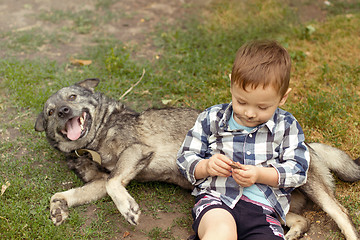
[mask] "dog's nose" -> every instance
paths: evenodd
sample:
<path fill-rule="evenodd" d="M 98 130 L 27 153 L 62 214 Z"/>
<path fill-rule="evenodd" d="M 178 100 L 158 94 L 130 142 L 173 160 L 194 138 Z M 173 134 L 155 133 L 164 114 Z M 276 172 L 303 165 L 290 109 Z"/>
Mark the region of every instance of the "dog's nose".
<path fill-rule="evenodd" d="M 62 106 L 59 110 L 58 112 L 58 116 L 61 118 L 63 118 L 69 115 L 71 111 L 71 110 L 70 108 L 66 106 Z"/>

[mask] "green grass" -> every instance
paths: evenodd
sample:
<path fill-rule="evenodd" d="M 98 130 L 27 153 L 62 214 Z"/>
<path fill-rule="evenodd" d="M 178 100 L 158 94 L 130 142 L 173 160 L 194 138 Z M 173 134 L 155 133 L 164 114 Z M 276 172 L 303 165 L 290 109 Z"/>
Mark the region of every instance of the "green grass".
<path fill-rule="evenodd" d="M 301 124 L 309 141 L 319 141 L 339 147 L 355 157 L 360 156 L 360 65 L 359 60 L 360 50 L 358 31 L 360 16 L 357 11 L 348 11 L 354 7 L 348 3 L 340 12 L 338 3 L 328 7 L 332 14 L 323 22 L 299 23 L 296 13 L 280 1 L 248 1 L 242 2 L 227 0 L 213 3 L 201 17 L 197 16 L 170 27 L 165 32 L 161 25 L 152 36 L 155 45 L 162 53 L 157 61 L 135 60 L 131 48 L 107 35 L 101 36 L 95 33 L 101 24 L 116 20 L 118 15 L 110 11 L 113 1 L 98 2 L 97 9 L 106 15 L 105 19 L 99 12 L 63 12 L 53 10 L 39 14 L 38 19 L 54 25 L 67 20 L 73 24 L 65 24 L 58 34 L 30 30 L 13 33 L 0 31 L 1 46 L 8 54 L 35 51 L 45 45 L 63 42 L 74 33 L 94 34 L 93 45 L 84 47 L 84 52 L 79 54 L 80 58 L 93 60 L 91 66 L 71 66 L 46 59 L 34 59 L 4 58 L 0 60 L 0 109 L 6 113 L 1 119 L 0 166 L 0 186 L 8 180 L 11 184 L 0 198 L 0 231 L 3 239 L 106 239 L 121 235 L 123 229 L 135 229 L 125 223 L 110 199 L 106 198 L 95 203 L 71 209 L 69 221 L 59 227 L 54 227 L 49 219 L 49 199 L 53 193 L 82 185 L 75 175 L 67 170 L 64 157 L 49 147 L 43 134 L 34 132 L 33 125 L 42 105 L 51 94 L 60 88 L 89 77 L 99 77 L 102 81 L 96 90 L 117 99 L 139 79 L 144 68 L 146 73 L 141 83 L 124 99 L 125 103 L 139 111 L 149 107 L 162 107 L 164 101 L 172 106 L 191 107 L 201 109 L 216 104 L 230 101 L 229 82 L 228 77 L 236 51 L 244 42 L 256 38 L 272 38 L 277 40 L 289 50 L 293 62 L 292 83 L 293 90 L 285 108 L 294 114 Z M 144 203 L 145 213 L 156 218 L 159 212 L 171 212 L 178 211 L 188 214 L 189 218 L 176 219 L 175 225 L 188 228 L 191 223 L 190 214 L 192 199 L 188 193 L 172 185 L 157 183 L 141 183 L 133 182 L 127 188 L 138 202 Z M 358 228 L 360 223 L 358 208 L 360 185 L 356 183 L 348 190 L 349 184 L 339 184 L 340 191 L 347 197 L 340 197 L 340 201 L 345 204 Z M 144 234 L 150 239 L 173 238 L 172 229 L 155 228 Z M 89 220 L 84 214 L 89 207 L 97 208 Z"/>

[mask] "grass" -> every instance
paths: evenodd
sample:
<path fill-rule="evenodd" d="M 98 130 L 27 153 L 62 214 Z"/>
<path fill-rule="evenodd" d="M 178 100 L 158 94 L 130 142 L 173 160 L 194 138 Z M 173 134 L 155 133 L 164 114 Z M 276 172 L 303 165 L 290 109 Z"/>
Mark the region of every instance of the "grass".
<path fill-rule="evenodd" d="M 110 11 L 115 1 L 99 1 L 96 9 L 108 17 L 104 18 L 99 12 L 89 10 L 81 12 L 70 11 L 66 12 L 51 10 L 36 17 L 51 24 L 66 22 L 57 34 L 31 29 L 19 32 L 0 32 L 1 45 L 9 57 L 12 53 L 33 52 L 48 44 L 53 45 L 68 41 L 67 37 L 76 34 L 91 34 L 95 36 L 91 46 L 84 46 L 84 51 L 79 57 L 94 61 L 90 66 L 71 66 L 46 59 L 23 59 L 8 57 L 0 60 L 0 109 L 7 114 L 0 118 L 1 129 L 0 134 L 1 140 L 0 185 L 4 185 L 7 181 L 11 184 L 0 198 L 0 231 L 3 239 L 69 239 L 110 238 L 121 235 L 122 228 L 135 230 L 123 221 L 110 199 L 106 198 L 90 205 L 73 208 L 69 220 L 61 227 L 54 227 L 48 218 L 48 201 L 53 193 L 82 185 L 75 175 L 67 170 L 63 156 L 48 146 L 44 135 L 33 131 L 34 119 L 49 95 L 61 87 L 89 77 L 98 77 L 103 80 L 97 90 L 117 99 L 139 79 L 143 68 L 147 70 L 144 79 L 123 101 L 139 111 L 149 107 L 160 107 L 165 105 L 191 107 L 202 109 L 215 104 L 230 101 L 229 82 L 228 77 L 236 51 L 245 41 L 257 38 L 272 38 L 277 40 L 289 50 L 293 62 L 292 83 L 293 92 L 285 107 L 288 111 L 292 112 L 302 125 L 308 140 L 323 142 L 341 148 L 354 157 L 360 156 L 360 74 L 358 30 L 360 19 L 358 4 L 345 1 L 326 7 L 330 14 L 324 22 L 300 23 L 292 10 L 280 1 L 245 1 L 240 3 L 230 0 L 216 1 L 200 16 L 196 16 L 173 26 L 161 26 L 153 35 L 153 42 L 162 54 L 156 62 L 133 59 L 133 49 L 107 35 L 99 37 L 99 25 L 115 20 L 120 16 Z M 192 200 L 188 193 L 174 186 L 160 183 L 133 183 L 127 188 L 138 202 L 144 202 L 144 212 L 156 218 L 159 212 L 170 212 L 179 211 L 190 215 Z M 338 183 L 339 200 L 346 206 L 358 228 L 360 224 L 359 211 L 359 198 L 360 184 Z M 144 234 L 150 239 L 173 239 L 172 230 L 156 227 Z M 191 225 L 191 218 L 179 218 L 173 224 L 183 227 Z M 98 210 L 90 211 L 91 206 Z M 91 212 L 90 217 L 83 214 Z"/>

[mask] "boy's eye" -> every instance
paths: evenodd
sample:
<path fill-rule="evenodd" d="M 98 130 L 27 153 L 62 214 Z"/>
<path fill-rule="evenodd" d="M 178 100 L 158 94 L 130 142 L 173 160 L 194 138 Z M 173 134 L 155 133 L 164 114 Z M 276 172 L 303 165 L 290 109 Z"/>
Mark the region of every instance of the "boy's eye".
<path fill-rule="evenodd" d="M 269 108 L 267 107 L 259 106 L 259 109 L 262 110 L 267 110 Z"/>

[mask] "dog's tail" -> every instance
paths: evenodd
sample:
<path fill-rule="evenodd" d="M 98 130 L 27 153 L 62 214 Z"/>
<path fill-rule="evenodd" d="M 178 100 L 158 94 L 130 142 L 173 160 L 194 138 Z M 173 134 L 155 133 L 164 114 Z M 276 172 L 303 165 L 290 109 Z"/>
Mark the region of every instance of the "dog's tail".
<path fill-rule="evenodd" d="M 309 145 L 316 155 L 318 155 L 318 159 L 324 165 L 336 174 L 341 180 L 349 182 L 354 182 L 360 180 L 360 157 L 354 160 L 347 154 L 343 151 L 337 148 L 327 145 L 319 143 L 311 143 L 307 145 Z"/>

